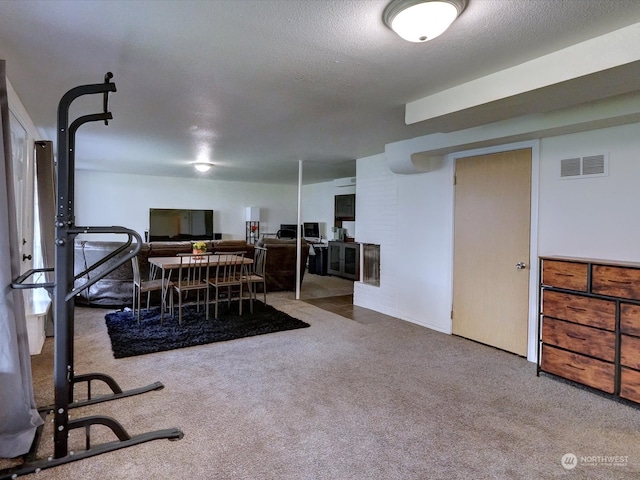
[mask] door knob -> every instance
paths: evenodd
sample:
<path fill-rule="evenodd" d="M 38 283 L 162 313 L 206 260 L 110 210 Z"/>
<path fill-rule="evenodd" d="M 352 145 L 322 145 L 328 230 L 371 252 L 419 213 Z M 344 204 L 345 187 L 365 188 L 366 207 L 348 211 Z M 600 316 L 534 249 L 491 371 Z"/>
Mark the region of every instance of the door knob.
<path fill-rule="evenodd" d="M 519 270 L 527 268 L 526 267 L 526 263 L 522 262 L 520 262 L 516 264 L 516 269 L 520 269 Z"/>
<path fill-rule="evenodd" d="M 24 254 L 23 255 L 23 261 L 29 260 L 33 259 L 32 258 L 31 254 L 28 255 Z"/>

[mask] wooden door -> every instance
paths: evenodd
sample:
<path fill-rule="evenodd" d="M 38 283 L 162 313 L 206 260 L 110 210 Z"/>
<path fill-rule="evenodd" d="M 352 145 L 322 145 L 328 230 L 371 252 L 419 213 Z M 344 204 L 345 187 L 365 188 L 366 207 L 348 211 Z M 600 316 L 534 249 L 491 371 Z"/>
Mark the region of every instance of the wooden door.
<path fill-rule="evenodd" d="M 521 355 L 526 356 L 527 352 L 530 228 L 531 180 L 531 149 L 526 149 L 459 159 L 456 161 L 455 176 L 453 300 L 452 323 L 454 334 Z"/>

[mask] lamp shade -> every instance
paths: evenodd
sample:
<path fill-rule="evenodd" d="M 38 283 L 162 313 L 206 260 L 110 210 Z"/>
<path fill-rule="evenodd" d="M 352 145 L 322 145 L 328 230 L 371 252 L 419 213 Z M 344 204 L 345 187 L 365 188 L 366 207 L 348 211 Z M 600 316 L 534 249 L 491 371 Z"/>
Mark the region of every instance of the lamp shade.
<path fill-rule="evenodd" d="M 466 6 L 467 0 L 393 0 L 384 11 L 383 17 L 385 24 L 394 31 L 402 38 L 411 42 L 424 42 L 435 38 L 444 32 L 462 12 Z"/>
<path fill-rule="evenodd" d="M 260 208 L 258 207 L 246 207 L 245 220 L 248 222 L 259 222 L 260 220 Z"/>

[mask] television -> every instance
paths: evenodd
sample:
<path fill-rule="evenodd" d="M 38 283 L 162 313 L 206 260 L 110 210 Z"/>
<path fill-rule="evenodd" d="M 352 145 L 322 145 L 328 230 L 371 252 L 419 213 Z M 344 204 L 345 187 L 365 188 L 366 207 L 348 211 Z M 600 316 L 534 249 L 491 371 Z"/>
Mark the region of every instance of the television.
<path fill-rule="evenodd" d="M 278 234 L 279 238 L 296 238 L 298 230 L 298 228 L 296 224 L 280 224 L 280 228 Z"/>
<path fill-rule="evenodd" d="M 303 236 L 306 238 L 320 238 L 320 231 L 318 222 L 304 222 L 303 227 Z"/>
<path fill-rule="evenodd" d="M 151 208 L 149 215 L 149 241 L 209 240 L 213 239 L 213 210 L 183 209 L 161 209 Z"/>

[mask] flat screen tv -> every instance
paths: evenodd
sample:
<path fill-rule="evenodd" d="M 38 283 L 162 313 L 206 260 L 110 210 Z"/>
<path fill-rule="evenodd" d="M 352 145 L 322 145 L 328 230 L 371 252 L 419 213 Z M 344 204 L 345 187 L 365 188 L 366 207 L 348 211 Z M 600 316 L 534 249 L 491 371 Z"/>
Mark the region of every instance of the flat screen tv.
<path fill-rule="evenodd" d="M 168 209 L 157 209 L 151 208 L 149 216 L 149 241 L 208 240 L 213 239 L 213 210 Z"/>

